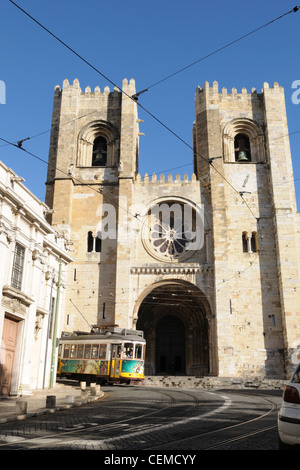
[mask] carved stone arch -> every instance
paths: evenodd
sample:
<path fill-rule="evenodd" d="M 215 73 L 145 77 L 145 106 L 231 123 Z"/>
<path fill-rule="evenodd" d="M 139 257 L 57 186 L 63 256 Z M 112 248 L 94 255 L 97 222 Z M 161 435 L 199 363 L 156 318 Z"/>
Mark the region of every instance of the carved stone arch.
<path fill-rule="evenodd" d="M 215 374 L 217 369 L 215 348 L 216 344 L 214 333 L 215 329 L 214 321 L 209 300 L 201 290 L 189 281 L 174 278 L 164 281 L 160 281 L 148 286 L 140 295 L 137 300 L 134 315 L 136 319 L 136 328 L 143 330 L 147 342 L 145 370 L 148 376 L 162 372 L 173 373 L 172 362 L 176 363 L 176 357 L 181 356 L 180 370 L 175 370 L 176 374 L 181 372 L 190 375 L 202 375 Z M 165 341 L 171 348 L 168 355 L 157 337 L 161 320 L 165 321 L 165 328 L 162 332 L 166 335 Z M 176 350 L 176 344 L 171 345 L 172 341 L 168 336 L 180 331 L 174 327 L 181 322 L 182 328 L 182 334 Z M 167 370 L 161 370 L 161 355 L 166 357 Z M 168 329 L 168 323 L 170 327 L 170 333 Z"/>
<path fill-rule="evenodd" d="M 223 153 L 224 161 L 231 163 L 236 162 L 235 147 L 235 139 L 238 135 L 243 136 L 249 143 L 249 152 L 247 156 L 248 162 L 255 163 L 260 163 L 265 162 L 265 155 L 264 134 L 262 129 L 259 124 L 252 120 L 247 118 L 237 118 L 227 123 L 224 128 L 223 133 Z"/>
<path fill-rule="evenodd" d="M 93 149 L 94 143 L 97 138 L 101 137 L 106 140 L 107 151 L 106 166 L 110 167 L 113 166 L 117 166 L 119 163 L 120 139 L 119 133 L 115 126 L 108 122 L 102 120 L 98 120 L 90 123 L 81 130 L 78 136 L 77 157 L 77 167 L 92 167 Z"/>

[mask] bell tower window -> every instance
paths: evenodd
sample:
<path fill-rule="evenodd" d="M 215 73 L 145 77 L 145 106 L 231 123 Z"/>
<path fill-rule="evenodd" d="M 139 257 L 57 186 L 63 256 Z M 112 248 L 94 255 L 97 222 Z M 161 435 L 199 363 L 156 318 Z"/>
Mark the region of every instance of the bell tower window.
<path fill-rule="evenodd" d="M 101 136 L 96 138 L 93 145 L 92 162 L 92 166 L 106 166 L 107 164 L 107 142 L 105 138 Z"/>
<path fill-rule="evenodd" d="M 235 162 L 241 162 L 245 161 L 246 162 L 250 162 L 251 160 L 250 145 L 249 137 L 244 134 L 238 134 L 234 137 L 234 142 Z"/>
<path fill-rule="evenodd" d="M 119 164 L 120 140 L 118 130 L 111 124 L 105 121 L 95 121 L 90 123 L 80 131 L 78 136 L 77 159 L 77 167 L 96 167 L 101 168 L 114 167 Z"/>
<path fill-rule="evenodd" d="M 223 154 L 224 162 L 229 163 L 262 163 L 266 162 L 265 153 L 264 134 L 262 129 L 258 123 L 246 118 L 239 118 L 231 121 L 226 124 L 223 130 Z"/>

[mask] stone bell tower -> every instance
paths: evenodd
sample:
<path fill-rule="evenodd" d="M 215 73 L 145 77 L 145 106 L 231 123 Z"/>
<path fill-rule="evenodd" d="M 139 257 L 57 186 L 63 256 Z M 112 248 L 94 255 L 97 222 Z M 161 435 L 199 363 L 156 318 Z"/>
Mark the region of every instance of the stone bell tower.
<path fill-rule="evenodd" d="M 216 336 L 218 344 L 219 375 L 240 375 L 251 374 L 281 377 L 287 374 L 300 337 L 299 317 L 300 313 L 299 240 L 299 216 L 297 212 L 284 95 L 283 90 L 276 82 L 272 88 L 265 83 L 260 94 L 254 88 L 250 93 L 244 88 L 239 94 L 235 88 L 230 93 L 225 89 L 219 91 L 218 83 L 214 82 L 212 86 L 207 83 L 196 91 L 194 135 L 194 168 L 201 185 L 201 192 L 210 231 L 210 258 L 214 268 L 214 314 L 216 318 Z"/>
<path fill-rule="evenodd" d="M 136 102 L 130 97 L 136 93 L 134 80 L 123 80 L 123 94 L 118 88 L 111 91 L 107 86 L 102 92 L 98 86 L 92 92 L 89 86 L 83 92 L 77 79 L 71 84 L 65 79 L 62 90 L 56 86 L 54 99 L 46 192 L 46 203 L 54 210 L 50 221 L 55 228 L 69 236 L 75 261 L 70 265 L 68 281 L 68 297 L 66 305 L 65 328 L 89 330 L 90 325 L 106 325 L 115 323 L 117 259 L 122 259 L 123 251 L 127 249 L 119 243 L 116 236 L 116 226 L 120 211 L 119 201 L 123 198 L 131 199 L 131 183 L 137 172 L 139 127 Z M 109 237 L 102 233 L 100 228 L 112 231 Z M 108 227 L 100 224 L 107 215 Z"/>

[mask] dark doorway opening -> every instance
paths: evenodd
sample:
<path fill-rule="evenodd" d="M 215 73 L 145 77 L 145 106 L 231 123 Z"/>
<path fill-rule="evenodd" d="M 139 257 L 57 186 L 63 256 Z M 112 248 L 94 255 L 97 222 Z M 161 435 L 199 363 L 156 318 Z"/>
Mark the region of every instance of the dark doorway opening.
<path fill-rule="evenodd" d="M 158 322 L 156 330 L 156 372 L 159 374 L 165 374 L 176 375 L 185 374 L 186 370 L 185 349 L 185 328 L 183 322 L 177 317 L 173 315 L 167 315 Z"/>

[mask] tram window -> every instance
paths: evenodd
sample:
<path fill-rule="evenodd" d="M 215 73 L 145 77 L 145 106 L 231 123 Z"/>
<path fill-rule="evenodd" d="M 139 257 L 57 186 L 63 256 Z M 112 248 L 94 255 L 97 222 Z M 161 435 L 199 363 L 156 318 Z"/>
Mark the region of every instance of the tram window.
<path fill-rule="evenodd" d="M 125 343 L 124 346 L 123 352 L 123 356 L 127 358 L 132 358 L 133 356 L 133 344 L 131 343 Z"/>
<path fill-rule="evenodd" d="M 90 345 L 85 345 L 85 358 L 91 358 L 91 345 L 89 344 Z"/>
<path fill-rule="evenodd" d="M 74 345 L 71 345 L 70 352 L 70 358 L 74 359 L 75 358 L 76 358 L 77 345 L 76 344 L 72 344 Z"/>
<path fill-rule="evenodd" d="M 84 344 L 78 344 L 77 354 L 77 358 L 80 359 L 82 359 L 84 356 Z"/>
<path fill-rule="evenodd" d="M 69 358 L 70 356 L 70 346 L 69 344 L 65 344 L 64 347 L 64 352 L 63 357 L 65 358 Z"/>
<path fill-rule="evenodd" d="M 106 345 L 104 344 L 100 344 L 100 351 L 99 358 L 101 359 L 105 359 L 106 357 Z"/>
<path fill-rule="evenodd" d="M 113 353 L 112 355 L 113 359 L 120 358 L 121 356 L 121 346 L 119 345 L 114 345 L 113 348 Z"/>
<path fill-rule="evenodd" d="M 142 357 L 142 344 L 136 344 L 135 349 L 135 358 L 137 359 L 141 359 Z"/>
<path fill-rule="evenodd" d="M 94 359 L 98 358 L 99 354 L 99 345 L 95 344 L 93 345 L 92 346 L 92 352 L 91 357 Z"/>

